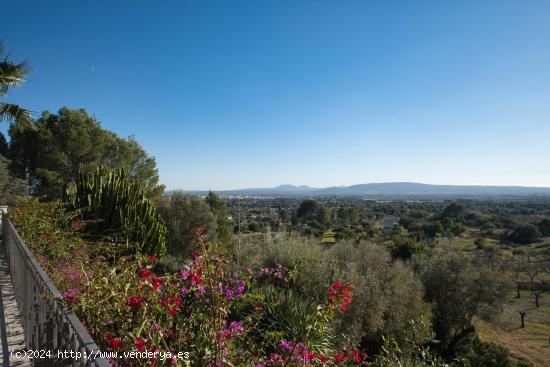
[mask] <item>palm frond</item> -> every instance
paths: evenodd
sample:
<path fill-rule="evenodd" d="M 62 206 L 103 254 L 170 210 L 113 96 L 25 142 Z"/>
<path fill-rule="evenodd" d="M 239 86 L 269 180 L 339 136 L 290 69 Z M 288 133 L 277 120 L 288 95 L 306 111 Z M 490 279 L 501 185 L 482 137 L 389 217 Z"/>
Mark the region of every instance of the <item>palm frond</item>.
<path fill-rule="evenodd" d="M 31 112 L 17 105 L 13 104 L 0 102 L 0 122 L 5 121 L 11 122 L 16 121 L 20 121 L 25 122 L 31 124 L 33 123 L 33 118 L 32 120 Z"/>
<path fill-rule="evenodd" d="M 17 64 L 7 60 L 2 60 L 4 61 L 0 61 L 0 90 L 2 91 L 2 95 L 6 93 L 9 87 L 16 87 L 27 79 L 27 75 L 33 70 L 29 62 L 25 60 Z"/>

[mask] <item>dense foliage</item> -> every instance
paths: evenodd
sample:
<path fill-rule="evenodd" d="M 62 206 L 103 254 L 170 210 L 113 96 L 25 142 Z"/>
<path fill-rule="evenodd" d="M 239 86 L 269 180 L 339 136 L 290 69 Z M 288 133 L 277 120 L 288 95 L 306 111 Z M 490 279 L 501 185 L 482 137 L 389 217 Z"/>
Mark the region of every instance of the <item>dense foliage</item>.
<path fill-rule="evenodd" d="M 15 177 L 9 172 L 9 160 L 0 153 L 0 204 L 9 204 L 13 205 L 17 197 L 28 193 L 28 187 L 26 181 Z"/>
<path fill-rule="evenodd" d="M 346 311 L 351 301 L 352 284 L 334 281 L 317 303 L 309 303 L 291 295 L 288 285 L 294 282 L 295 272 L 279 264 L 272 268 L 259 267 L 247 269 L 243 272 L 230 272 L 228 262 L 198 227 L 194 229 L 195 242 L 199 251 L 194 252 L 192 261 L 176 273 L 156 274 L 155 269 L 158 260 L 153 256 L 134 255 L 108 259 L 79 239 L 84 224 L 67 212 L 61 203 L 41 203 L 32 199 L 26 206 L 15 211 L 12 217 L 22 235 L 31 246 L 41 264 L 50 274 L 63 293 L 64 300 L 77 314 L 104 350 L 161 351 L 174 353 L 188 351 L 187 359 L 194 365 L 217 366 L 223 365 L 244 366 L 272 365 L 291 366 L 308 364 L 339 365 L 360 365 L 367 358 L 366 354 L 350 344 L 337 348 L 330 333 L 330 324 L 336 315 Z M 169 365 L 177 362 L 174 357 L 163 360 L 158 357 L 127 360 L 112 360 L 112 365 Z M 66 250 L 58 252 L 69 243 Z M 70 256 L 67 252 L 79 255 Z"/>
<path fill-rule="evenodd" d="M 154 158 L 148 155 L 133 138 L 123 139 L 112 132 L 102 128 L 98 120 L 83 109 L 71 109 L 63 107 L 57 113 L 43 112 L 39 119 L 31 125 L 17 121 L 10 126 L 9 132 L 11 139 L 9 146 L 14 173 L 19 177 L 28 179 L 33 193 L 51 198 L 61 198 L 65 188 L 77 179 L 81 165 L 86 171 L 93 172 L 99 164 L 111 168 L 125 168 L 129 173 L 129 177 L 137 182 L 149 198 L 153 198 L 162 194 L 164 186 L 159 184 L 159 177 Z"/>
<path fill-rule="evenodd" d="M 206 202 L 200 198 L 188 196 L 180 192 L 174 192 L 168 197 L 163 199 L 159 206 L 159 211 L 165 222 L 168 229 L 167 236 L 167 250 L 170 255 L 176 258 L 189 258 L 192 250 L 196 250 L 196 244 L 193 243 L 193 235 L 191 229 L 197 227 L 201 227 L 213 242 L 217 240 L 217 224 L 215 216 L 210 210 Z"/>

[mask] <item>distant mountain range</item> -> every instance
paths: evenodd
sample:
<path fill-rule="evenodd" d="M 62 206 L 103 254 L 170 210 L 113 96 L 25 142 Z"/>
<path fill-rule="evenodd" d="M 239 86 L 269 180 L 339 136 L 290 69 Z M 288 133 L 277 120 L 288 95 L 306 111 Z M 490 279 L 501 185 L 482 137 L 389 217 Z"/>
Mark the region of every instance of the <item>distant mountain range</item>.
<path fill-rule="evenodd" d="M 524 196 L 528 195 L 545 196 L 550 196 L 550 187 L 501 186 L 455 185 L 437 185 L 408 182 L 389 182 L 385 183 L 373 183 L 334 187 L 320 188 L 313 188 L 305 185 L 297 186 L 285 184 L 272 188 L 254 188 L 231 190 L 220 190 L 216 192 L 222 195 L 274 196 L 351 196 L 374 197 L 428 197 L 432 196 L 447 197 L 505 196 Z M 206 194 L 208 191 L 185 191 L 191 194 Z"/>

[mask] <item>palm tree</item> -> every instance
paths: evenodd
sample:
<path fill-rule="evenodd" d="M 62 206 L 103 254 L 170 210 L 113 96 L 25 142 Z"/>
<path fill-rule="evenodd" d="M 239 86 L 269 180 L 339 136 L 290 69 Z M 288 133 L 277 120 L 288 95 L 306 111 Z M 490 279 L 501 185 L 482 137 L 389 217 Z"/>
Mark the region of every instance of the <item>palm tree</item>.
<path fill-rule="evenodd" d="M 8 61 L 9 54 L 6 50 L 4 42 L 0 39 L 0 98 L 5 97 L 9 88 L 14 88 L 20 85 L 27 79 L 27 75 L 31 72 L 31 66 L 26 60 L 19 63 L 15 63 L 9 60 Z M 0 101 L 0 122 L 5 121 L 11 122 L 16 121 L 33 122 L 29 111 L 15 104 Z"/>

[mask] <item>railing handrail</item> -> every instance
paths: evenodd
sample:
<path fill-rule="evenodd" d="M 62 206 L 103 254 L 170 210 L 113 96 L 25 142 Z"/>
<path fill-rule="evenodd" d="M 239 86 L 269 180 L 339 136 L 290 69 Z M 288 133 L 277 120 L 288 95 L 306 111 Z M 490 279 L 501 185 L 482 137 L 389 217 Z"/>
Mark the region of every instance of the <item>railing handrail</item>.
<path fill-rule="evenodd" d="M 26 346 L 30 349 L 41 349 L 45 346 L 49 346 L 62 352 L 72 350 L 82 352 L 82 357 L 79 361 L 73 360 L 71 365 L 78 366 L 86 366 L 107 367 L 111 366 L 106 359 L 100 358 L 99 349 L 97 345 L 77 316 L 62 303 L 62 295 L 34 257 L 29 249 L 9 219 L 5 214 L 0 213 L 2 217 L 3 236 L 3 246 L 6 253 L 11 277 L 19 310 L 22 314 Z M 70 341 L 60 342 L 54 335 L 53 330 L 45 330 L 45 324 L 50 325 L 54 317 L 59 318 L 56 328 L 61 328 L 61 334 L 68 331 L 68 335 L 62 335 L 61 339 Z M 23 259 L 19 258 L 19 264 L 25 266 L 28 272 L 24 275 L 27 284 L 17 284 L 24 281 L 18 278 L 13 275 L 23 269 L 16 269 L 14 264 L 15 256 L 25 257 Z M 59 361 L 35 360 L 35 365 L 67 365 L 67 361 Z M 23 289 L 29 286 L 29 280 L 34 282 L 31 296 L 32 300 L 28 299 L 30 289 Z M 32 307 L 28 306 L 29 301 L 33 302 Z M 28 312 L 33 315 L 24 314 Z"/>

